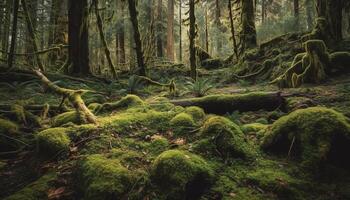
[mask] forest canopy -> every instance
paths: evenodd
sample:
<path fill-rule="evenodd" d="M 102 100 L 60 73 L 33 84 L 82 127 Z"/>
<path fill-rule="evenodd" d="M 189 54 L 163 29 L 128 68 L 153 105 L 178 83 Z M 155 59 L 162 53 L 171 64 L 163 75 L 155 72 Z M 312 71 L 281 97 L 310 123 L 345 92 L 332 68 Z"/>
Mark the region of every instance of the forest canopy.
<path fill-rule="evenodd" d="M 0 0 L 0 199 L 12 200 L 65 199 L 105 200 L 118 199 L 169 200 L 288 199 L 350 199 L 350 162 L 347 155 L 350 149 L 350 1 L 346 0 Z"/>

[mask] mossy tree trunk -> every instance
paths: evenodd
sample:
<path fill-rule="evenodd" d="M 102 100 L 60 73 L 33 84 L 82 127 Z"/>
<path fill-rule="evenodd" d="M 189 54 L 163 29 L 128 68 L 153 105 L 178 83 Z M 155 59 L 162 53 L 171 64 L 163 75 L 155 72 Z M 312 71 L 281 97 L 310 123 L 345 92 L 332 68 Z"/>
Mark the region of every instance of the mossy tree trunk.
<path fill-rule="evenodd" d="M 195 0 L 190 0 L 189 3 L 189 19 L 190 23 L 189 34 L 189 43 L 190 43 L 189 47 L 190 57 L 190 61 L 191 75 L 192 79 L 196 80 L 197 78 L 196 59 L 196 54 L 195 39 L 197 34 L 195 28 L 196 21 L 195 14 Z"/>
<path fill-rule="evenodd" d="M 162 36 L 163 32 L 163 27 L 162 23 L 163 21 L 162 17 L 163 7 L 163 2 L 162 0 L 158 0 L 157 11 L 157 23 L 156 27 L 157 31 L 157 37 L 156 41 L 157 45 L 157 57 L 161 58 L 162 56 L 163 58 L 163 40 Z"/>
<path fill-rule="evenodd" d="M 241 0 L 241 9 L 242 15 L 241 13 L 242 20 L 241 18 L 242 28 L 241 35 L 242 45 L 242 49 L 244 50 L 253 48 L 257 47 L 257 38 L 255 24 L 255 16 L 254 1 L 252 0 Z"/>
<path fill-rule="evenodd" d="M 137 74 L 141 76 L 146 76 L 146 66 L 144 60 L 143 50 L 142 45 L 141 38 L 138 25 L 138 13 L 136 8 L 136 4 L 135 0 L 128 0 L 128 3 L 130 18 L 132 24 L 134 35 L 134 40 L 136 47 L 136 54 L 138 66 Z"/>
<path fill-rule="evenodd" d="M 69 54 L 68 62 L 70 66 L 69 72 L 70 74 L 87 75 L 91 74 L 90 70 L 89 59 L 89 51 L 88 28 L 88 0 L 69 0 L 68 10 L 69 28 L 68 32 Z"/>
<path fill-rule="evenodd" d="M 231 0 L 228 0 L 228 4 L 229 16 L 231 32 L 232 41 L 233 43 L 234 53 L 236 57 L 237 61 L 239 58 L 238 51 L 238 47 L 235 34 L 235 30 L 233 18 L 232 5 L 232 4 Z"/>

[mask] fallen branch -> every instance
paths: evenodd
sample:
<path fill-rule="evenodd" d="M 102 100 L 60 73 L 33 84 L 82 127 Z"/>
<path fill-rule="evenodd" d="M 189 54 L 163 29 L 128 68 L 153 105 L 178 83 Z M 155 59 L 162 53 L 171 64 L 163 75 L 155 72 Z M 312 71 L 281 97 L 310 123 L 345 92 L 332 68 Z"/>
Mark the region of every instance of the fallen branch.
<path fill-rule="evenodd" d="M 43 83 L 44 84 L 53 91 L 63 97 L 63 99 L 68 99 L 69 101 L 73 106 L 76 110 L 79 116 L 82 123 L 96 123 L 96 118 L 94 114 L 87 108 L 84 102 L 80 96 L 89 91 L 85 90 L 73 90 L 59 87 L 52 82 L 44 75 L 39 71 L 38 70 L 34 70 L 35 74 L 40 78 Z"/>
<path fill-rule="evenodd" d="M 178 100 L 169 101 L 175 105 L 187 107 L 190 106 L 197 106 L 203 108 L 206 113 L 221 114 L 231 113 L 235 111 L 244 112 L 250 111 L 265 110 L 270 111 L 274 110 L 278 108 L 283 108 L 285 101 L 280 92 L 269 93 L 259 92 L 252 92 L 254 93 L 231 95 L 214 95 L 198 98 L 194 98 Z"/>

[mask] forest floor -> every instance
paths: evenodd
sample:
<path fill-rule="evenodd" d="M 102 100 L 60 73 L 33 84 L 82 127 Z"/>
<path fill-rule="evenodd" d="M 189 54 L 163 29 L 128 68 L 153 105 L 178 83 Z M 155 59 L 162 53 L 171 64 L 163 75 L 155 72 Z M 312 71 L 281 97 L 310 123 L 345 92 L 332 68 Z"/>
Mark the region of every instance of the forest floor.
<path fill-rule="evenodd" d="M 0 134 L 7 151 L 1 148 L 0 159 L 0 199 L 236 199 L 350 199 L 350 172 L 345 168 L 326 164 L 310 168 L 303 166 L 305 158 L 293 157 L 293 150 L 304 144 L 287 144 L 286 148 L 292 153 L 276 154 L 268 153 L 261 148 L 267 134 L 277 126 L 276 121 L 283 120 L 296 110 L 319 106 L 333 109 L 342 116 L 350 117 L 350 79 L 348 74 L 332 78 L 320 85 L 304 85 L 300 88 L 279 90 L 276 86 L 265 83 L 253 83 L 245 82 L 216 84 L 206 95 L 236 95 L 258 93 L 280 92 L 286 101 L 285 108 L 255 110 L 244 112 L 236 112 L 224 114 L 224 118 L 217 118 L 197 107 L 181 107 L 169 103 L 169 99 L 188 99 L 194 97 L 193 92 L 185 92 L 184 78 L 177 82 L 178 95 L 170 95 L 167 87 L 149 86 L 123 79 L 110 83 L 102 83 L 92 79 L 86 82 L 61 78 L 52 79 L 58 86 L 74 89 L 86 89 L 98 92 L 83 95 L 84 100 L 91 110 L 107 102 L 117 102 L 115 109 L 96 112 L 97 124 L 78 125 L 73 109 L 68 107 L 66 112 L 50 110 L 47 118 L 39 120 L 39 124 L 32 123 L 26 110 L 17 111 L 29 105 L 59 105 L 62 98 L 44 88 L 38 79 L 23 81 L 18 80 L 0 84 L 0 109 L 1 118 L 10 119 L 15 125 L 12 135 Z M 201 72 L 215 80 L 220 80 L 225 69 Z M 225 131 L 235 135 L 224 136 L 224 140 L 220 140 L 219 135 Z M 313 125 L 328 129 L 317 121 Z M 138 96 L 126 95 L 131 91 Z M 233 142 L 235 146 L 230 146 L 227 141 Z M 320 117 L 316 114 L 309 120 Z M 323 131 L 315 127 L 310 127 L 318 131 Z M 41 114 L 32 111 L 37 117 Z"/>

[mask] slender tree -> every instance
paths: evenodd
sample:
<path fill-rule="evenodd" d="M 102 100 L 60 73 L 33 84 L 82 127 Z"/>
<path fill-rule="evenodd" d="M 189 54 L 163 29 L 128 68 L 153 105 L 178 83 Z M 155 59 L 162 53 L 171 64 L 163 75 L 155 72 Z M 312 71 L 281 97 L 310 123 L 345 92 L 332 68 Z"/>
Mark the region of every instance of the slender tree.
<path fill-rule="evenodd" d="M 116 55 L 118 63 L 123 64 L 126 62 L 125 47 L 125 32 L 124 13 L 125 7 L 124 2 L 120 1 L 116 1 L 118 11 L 117 12 L 118 21 L 116 25 Z"/>
<path fill-rule="evenodd" d="M 134 40 L 136 48 L 136 54 L 138 66 L 137 74 L 141 75 L 142 76 L 146 76 L 146 67 L 145 65 L 143 52 L 141 38 L 138 25 L 138 12 L 137 12 L 135 0 L 128 0 L 128 3 L 130 18 L 132 24 L 134 35 Z"/>
<path fill-rule="evenodd" d="M 179 61 L 182 62 L 182 0 L 179 0 Z"/>
<path fill-rule="evenodd" d="M 168 4 L 167 21 L 167 57 L 169 60 L 174 61 L 174 0 L 168 0 Z"/>
<path fill-rule="evenodd" d="M 255 16 L 254 1 L 252 0 L 241 0 L 241 20 L 242 26 L 241 37 L 243 50 L 253 48 L 257 46 L 257 40 L 255 24 Z"/>
<path fill-rule="evenodd" d="M 69 0 L 68 10 L 69 28 L 68 32 L 69 54 L 69 58 L 68 62 L 71 66 L 69 72 L 71 74 L 87 75 L 91 73 L 89 63 L 89 55 L 88 24 L 88 0 Z"/>
<path fill-rule="evenodd" d="M 189 32 L 189 38 L 190 46 L 189 44 L 190 60 L 191 76 L 195 81 L 197 78 L 196 59 L 195 41 L 196 35 L 196 28 L 195 7 L 195 0 L 189 0 L 189 19 L 190 23 Z"/>
<path fill-rule="evenodd" d="M 232 8 L 232 4 L 231 0 L 228 0 L 228 4 L 229 16 L 231 32 L 232 41 L 233 43 L 234 53 L 236 57 L 237 61 L 239 58 L 238 51 L 238 47 L 235 34 L 235 30 L 233 18 Z"/>
<path fill-rule="evenodd" d="M 17 35 L 17 28 L 18 16 L 19 0 L 14 0 L 13 3 L 13 13 L 12 26 L 11 39 L 11 43 L 10 50 L 8 58 L 8 68 L 12 69 L 14 59 L 15 47 Z"/>
<path fill-rule="evenodd" d="M 157 11 L 157 25 L 156 27 L 157 31 L 156 35 L 157 45 L 157 56 L 159 57 L 163 57 L 163 36 L 162 38 L 163 30 L 163 11 L 163 2 L 162 0 L 158 0 Z"/>

